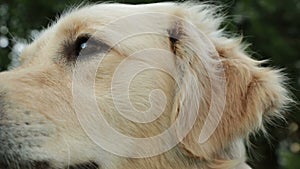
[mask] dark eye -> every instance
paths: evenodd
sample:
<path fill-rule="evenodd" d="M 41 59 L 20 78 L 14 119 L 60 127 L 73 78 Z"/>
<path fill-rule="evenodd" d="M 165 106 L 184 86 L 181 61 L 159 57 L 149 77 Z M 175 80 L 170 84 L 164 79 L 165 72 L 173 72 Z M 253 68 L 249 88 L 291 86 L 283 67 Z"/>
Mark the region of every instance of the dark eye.
<path fill-rule="evenodd" d="M 79 58 L 82 59 L 83 59 L 88 56 L 91 56 L 107 52 L 110 48 L 110 46 L 103 42 L 99 40 L 94 38 L 87 35 L 83 36 L 81 36 L 77 38 L 75 45 L 76 45 L 76 55 L 81 57 Z"/>
<path fill-rule="evenodd" d="M 87 44 L 89 39 L 90 39 L 89 35 L 85 35 L 85 36 L 78 37 L 75 42 L 75 55 L 78 56 L 79 56 L 81 51 L 86 48 L 87 48 Z"/>
<path fill-rule="evenodd" d="M 80 60 L 89 58 L 92 56 L 98 56 L 98 54 L 102 54 L 109 51 L 110 50 L 110 46 L 103 42 L 89 35 L 82 35 L 78 37 L 77 38 L 74 43 L 67 42 L 65 43 L 64 48 L 64 55 L 68 61 L 76 61 L 77 59 L 81 59 Z"/>

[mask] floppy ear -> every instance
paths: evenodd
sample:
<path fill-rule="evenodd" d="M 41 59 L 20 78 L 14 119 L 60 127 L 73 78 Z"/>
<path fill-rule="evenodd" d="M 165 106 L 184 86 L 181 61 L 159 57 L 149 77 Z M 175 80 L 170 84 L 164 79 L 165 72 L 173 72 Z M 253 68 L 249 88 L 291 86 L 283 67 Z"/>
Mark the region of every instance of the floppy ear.
<path fill-rule="evenodd" d="M 230 121 L 231 125 L 236 125 L 235 128 L 238 126 L 240 129 L 234 129 L 232 133 L 241 134 L 241 136 L 246 136 L 251 132 L 259 130 L 264 130 L 264 122 L 272 122 L 272 120 L 280 118 L 284 119 L 282 111 L 286 109 L 289 103 L 293 102 L 286 87 L 286 83 L 287 79 L 281 71 L 268 67 L 259 66 L 266 61 L 257 61 L 250 58 L 243 50 L 240 41 L 233 41 L 227 44 L 216 43 L 216 47 L 220 55 L 223 59 L 223 64 L 227 81 L 227 99 L 226 114 L 233 117 Z"/>
<path fill-rule="evenodd" d="M 253 60 L 244 53 L 239 41 L 231 40 L 221 37 L 210 39 L 196 29 L 192 26 L 185 23 L 176 22 L 169 31 L 171 48 L 176 56 L 179 83 L 174 105 L 173 122 L 178 118 L 184 119 L 182 124 L 177 125 L 177 133 L 181 139 L 182 132 L 181 128 L 184 128 L 193 122 L 190 132 L 183 138 L 179 146 L 184 153 L 191 156 L 204 159 L 208 161 L 217 161 L 214 159 L 220 159 L 219 163 L 225 163 L 227 161 L 237 160 L 236 165 L 244 160 L 244 151 L 243 138 L 247 137 L 249 133 L 263 128 L 263 121 L 282 116 L 280 110 L 285 107 L 290 100 L 287 91 L 284 86 L 284 76 L 279 71 L 268 68 L 259 67 L 260 62 Z M 196 119 L 192 120 L 196 107 L 198 111 Z"/>

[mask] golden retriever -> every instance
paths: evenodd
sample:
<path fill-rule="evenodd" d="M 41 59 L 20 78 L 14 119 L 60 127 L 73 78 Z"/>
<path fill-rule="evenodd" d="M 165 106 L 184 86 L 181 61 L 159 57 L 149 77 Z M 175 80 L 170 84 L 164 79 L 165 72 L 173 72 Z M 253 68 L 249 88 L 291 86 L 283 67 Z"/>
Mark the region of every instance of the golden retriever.
<path fill-rule="evenodd" d="M 68 11 L 60 19 L 45 30 L 30 44 L 23 51 L 20 58 L 20 66 L 0 74 L 0 168 L 11 169 L 62 169 L 66 168 L 77 169 L 233 169 L 243 169 L 250 168 L 246 163 L 245 146 L 244 142 L 251 133 L 264 129 L 263 124 L 275 118 L 282 118 L 282 111 L 291 100 L 285 86 L 285 76 L 278 70 L 260 66 L 263 61 L 257 61 L 249 57 L 241 40 L 226 34 L 220 26 L 224 19 L 214 5 L 185 2 L 183 3 L 161 3 L 142 5 L 104 4 L 89 5 Z"/>

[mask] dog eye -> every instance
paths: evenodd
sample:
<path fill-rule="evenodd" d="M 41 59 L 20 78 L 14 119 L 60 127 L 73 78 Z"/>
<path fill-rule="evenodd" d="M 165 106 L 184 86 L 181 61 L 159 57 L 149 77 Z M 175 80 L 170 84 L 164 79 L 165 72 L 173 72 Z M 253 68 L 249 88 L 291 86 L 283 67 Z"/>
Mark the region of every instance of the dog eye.
<path fill-rule="evenodd" d="M 87 35 L 86 36 L 82 36 L 77 38 L 75 42 L 75 52 L 77 56 L 79 55 L 83 48 L 84 50 L 87 46 L 87 43 L 90 37 Z"/>
<path fill-rule="evenodd" d="M 79 55 L 80 57 L 80 59 L 84 59 L 88 57 L 96 55 L 102 53 L 108 52 L 108 51 L 110 48 L 110 46 L 103 42 L 88 35 L 84 35 L 78 37 L 75 42 L 75 55 L 77 59 Z"/>
<path fill-rule="evenodd" d="M 62 47 L 64 47 L 60 51 L 64 57 L 67 61 L 68 62 L 73 62 L 77 60 L 77 59 L 84 60 L 82 59 L 87 59 L 93 56 L 99 56 L 99 54 L 103 54 L 110 51 L 111 47 L 109 45 L 100 40 L 93 37 L 88 34 L 83 34 L 83 35 L 76 37 L 78 38 L 74 41 L 68 41 L 70 40 L 63 41 Z"/>
<path fill-rule="evenodd" d="M 98 40 L 94 38 L 87 35 L 85 36 L 78 37 L 75 43 L 76 47 L 76 52 L 77 56 L 81 55 L 86 56 L 92 55 L 94 54 L 106 52 L 109 48 L 109 46 L 101 41 Z"/>

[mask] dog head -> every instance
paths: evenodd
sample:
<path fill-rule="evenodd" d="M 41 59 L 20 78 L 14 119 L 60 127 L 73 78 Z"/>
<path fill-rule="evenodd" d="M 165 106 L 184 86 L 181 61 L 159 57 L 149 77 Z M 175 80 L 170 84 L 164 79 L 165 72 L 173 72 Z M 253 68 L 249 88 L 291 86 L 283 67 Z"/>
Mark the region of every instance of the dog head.
<path fill-rule="evenodd" d="M 246 54 L 240 41 L 226 36 L 219 28 L 223 18 L 217 16 L 214 7 L 202 4 L 195 4 L 157 3 L 159 4 L 141 5 L 101 4 L 78 8 L 66 13 L 55 23 L 43 32 L 36 40 L 26 47 L 21 56 L 21 65 L 14 69 L 0 74 L 0 137 L 1 143 L 0 152 L 2 168 L 64 168 L 70 166 L 74 168 L 174 168 L 218 168 L 222 169 L 233 168 L 244 165 L 245 153 L 243 141 L 250 133 L 263 128 L 263 123 L 275 117 L 282 117 L 281 111 L 290 100 L 284 85 L 284 77 L 280 71 L 260 66 L 261 62 L 253 60 Z"/>

